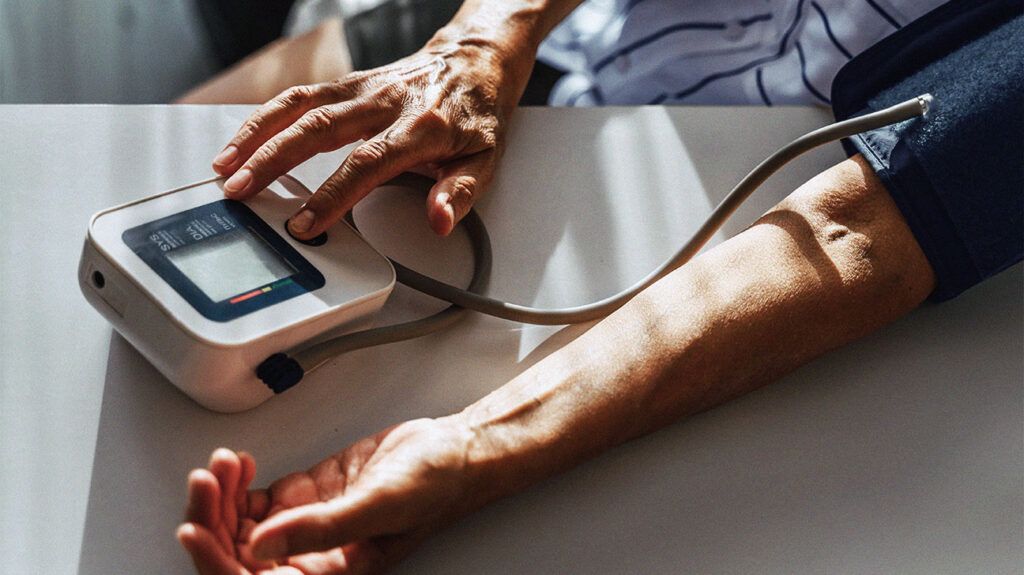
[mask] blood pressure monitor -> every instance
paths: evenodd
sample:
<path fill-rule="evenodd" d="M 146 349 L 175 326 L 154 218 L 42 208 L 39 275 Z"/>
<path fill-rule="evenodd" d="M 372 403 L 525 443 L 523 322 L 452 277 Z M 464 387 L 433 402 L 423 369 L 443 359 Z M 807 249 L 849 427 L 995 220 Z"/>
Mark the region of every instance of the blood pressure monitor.
<path fill-rule="evenodd" d="M 308 197 L 292 180 L 282 179 L 246 203 L 225 198 L 219 178 L 174 190 L 99 212 L 90 221 L 79 269 L 79 284 L 87 299 L 116 329 L 174 384 L 207 408 L 226 413 L 250 409 L 275 393 L 256 377 L 257 368 L 268 356 L 356 325 L 370 317 L 384 304 L 395 283 L 395 270 L 389 262 L 348 225 L 341 223 L 313 241 L 298 241 L 287 233 L 286 221 Z"/>

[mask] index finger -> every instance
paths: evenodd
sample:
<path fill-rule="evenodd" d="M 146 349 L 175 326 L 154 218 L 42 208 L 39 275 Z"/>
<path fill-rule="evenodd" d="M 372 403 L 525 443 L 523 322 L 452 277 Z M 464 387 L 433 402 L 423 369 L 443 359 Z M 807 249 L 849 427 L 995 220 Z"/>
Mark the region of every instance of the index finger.
<path fill-rule="evenodd" d="M 215 476 L 206 469 L 195 469 L 188 475 L 188 493 L 186 515 L 186 521 L 196 523 L 215 530 L 221 521 L 221 493 L 219 484 Z"/>
<path fill-rule="evenodd" d="M 213 170 L 222 175 L 228 175 L 232 173 L 255 153 L 261 146 L 275 135 L 293 124 L 307 112 L 322 105 L 349 99 L 354 96 L 356 89 L 352 82 L 336 81 L 322 84 L 295 86 L 286 90 L 257 109 L 243 124 L 225 147 L 213 161 Z"/>
<path fill-rule="evenodd" d="M 338 104 L 330 104 L 310 110 L 292 125 L 282 130 L 260 146 L 235 172 L 224 184 L 225 195 L 234 199 L 246 199 L 264 189 L 279 177 L 318 153 L 332 151 L 359 139 L 375 134 L 395 120 L 393 111 L 369 99 L 357 98 Z"/>

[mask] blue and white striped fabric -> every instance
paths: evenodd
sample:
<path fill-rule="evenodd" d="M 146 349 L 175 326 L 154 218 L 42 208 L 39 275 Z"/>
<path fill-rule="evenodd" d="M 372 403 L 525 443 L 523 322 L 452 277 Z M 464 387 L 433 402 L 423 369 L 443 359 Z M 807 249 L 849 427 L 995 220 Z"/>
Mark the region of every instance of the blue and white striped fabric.
<path fill-rule="evenodd" d="M 551 92 L 551 105 L 653 104 L 828 104 L 832 78 L 848 60 L 898 29 L 941 4 L 944 0 L 603 0 L 588 0 L 554 31 L 542 45 L 538 59 L 567 72 Z"/>

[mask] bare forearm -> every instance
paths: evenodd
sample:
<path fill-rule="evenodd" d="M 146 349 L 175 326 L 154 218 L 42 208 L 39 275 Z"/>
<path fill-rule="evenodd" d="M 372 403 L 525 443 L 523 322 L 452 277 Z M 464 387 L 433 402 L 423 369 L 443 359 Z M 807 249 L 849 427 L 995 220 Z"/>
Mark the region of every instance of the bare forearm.
<path fill-rule="evenodd" d="M 493 61 L 495 68 L 495 76 L 500 83 L 518 88 L 510 90 L 507 106 L 511 108 L 517 103 L 535 62 L 539 45 L 555 26 L 580 4 L 583 0 L 466 0 L 450 23 L 436 33 L 430 42 L 426 44 L 426 49 L 444 52 L 455 46 L 471 45 L 485 48 L 497 56 Z"/>
<path fill-rule="evenodd" d="M 195 470 L 189 478 L 190 516 L 177 535 L 198 563 L 235 565 L 234 557 L 280 558 L 297 555 L 328 564 L 343 555 L 346 566 L 360 572 L 379 571 L 401 559 L 429 534 L 483 504 L 524 487 L 610 447 L 765 384 L 818 355 L 876 329 L 917 306 L 932 289 L 932 271 L 888 195 L 859 160 L 842 163 L 801 188 L 751 228 L 666 277 L 583 336 L 458 415 L 405 422 L 356 443 L 308 471 L 288 475 L 264 490 L 234 499 L 232 490 L 245 488 L 256 472 L 252 457 L 223 450 L 214 454 L 209 470 Z M 244 501 L 236 513 L 203 513 L 209 509 L 230 509 L 225 501 Z M 328 551 L 320 559 L 305 553 Z M 214 533 L 228 535 L 226 543 Z"/>
<path fill-rule="evenodd" d="M 854 159 L 839 165 L 807 183 L 750 228 L 661 280 L 586 334 L 459 414 L 474 436 L 471 460 L 486 485 L 484 499 L 514 491 L 622 442 L 745 393 L 774 380 L 819 355 L 868 333 L 915 308 L 930 292 L 934 280 L 928 264 L 887 193 L 867 166 Z"/>

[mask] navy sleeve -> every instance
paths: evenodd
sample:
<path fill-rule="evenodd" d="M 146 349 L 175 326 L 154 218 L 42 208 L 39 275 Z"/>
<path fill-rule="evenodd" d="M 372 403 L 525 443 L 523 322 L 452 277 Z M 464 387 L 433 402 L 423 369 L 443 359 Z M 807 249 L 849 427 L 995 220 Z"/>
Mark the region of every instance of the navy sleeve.
<path fill-rule="evenodd" d="M 854 58 L 839 72 L 833 84 L 832 98 L 835 115 L 840 120 L 885 108 L 923 93 L 931 93 L 936 101 L 925 120 L 913 120 L 860 135 L 843 142 L 849 154 L 861 153 L 879 176 L 896 203 L 935 271 L 937 283 L 931 300 L 946 300 L 1021 260 L 1024 249 L 1024 22 L 1020 0 L 954 0 L 926 15 Z"/>

